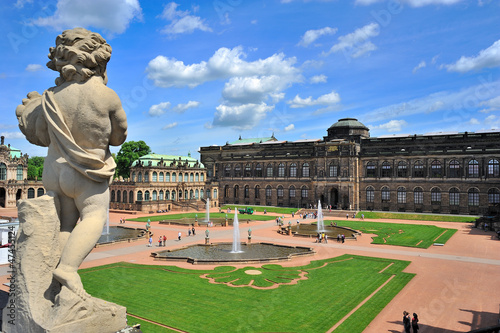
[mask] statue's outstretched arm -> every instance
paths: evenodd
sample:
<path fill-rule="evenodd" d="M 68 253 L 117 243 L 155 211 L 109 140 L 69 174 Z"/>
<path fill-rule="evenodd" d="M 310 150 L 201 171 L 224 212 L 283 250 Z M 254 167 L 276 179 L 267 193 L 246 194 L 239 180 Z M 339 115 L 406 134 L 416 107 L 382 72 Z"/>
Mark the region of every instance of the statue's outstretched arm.
<path fill-rule="evenodd" d="M 41 105 L 42 97 L 38 92 L 35 91 L 28 93 L 27 98 L 23 99 L 22 104 L 16 108 L 16 114 L 21 132 L 26 136 L 27 140 L 33 144 L 41 146 L 48 147 L 50 143 L 50 140 L 45 119 L 43 115 L 43 110 Z"/>

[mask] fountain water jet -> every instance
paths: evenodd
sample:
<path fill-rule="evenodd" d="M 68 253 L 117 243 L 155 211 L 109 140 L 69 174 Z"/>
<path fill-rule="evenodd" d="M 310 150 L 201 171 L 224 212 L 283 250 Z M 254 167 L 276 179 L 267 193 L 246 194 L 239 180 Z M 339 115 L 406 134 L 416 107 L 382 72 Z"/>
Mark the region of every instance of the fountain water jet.
<path fill-rule="evenodd" d="M 322 232 L 325 231 L 322 209 L 320 200 L 318 200 L 318 204 L 317 219 L 317 230 L 318 232 Z"/>
<path fill-rule="evenodd" d="M 210 216 L 209 207 L 210 207 L 209 202 L 209 198 L 207 198 L 206 205 L 206 211 L 205 222 L 207 222 L 207 224 L 210 220 Z"/>
<path fill-rule="evenodd" d="M 238 216 L 238 211 L 235 207 L 235 214 L 233 224 L 233 240 L 232 249 L 231 253 L 239 253 L 244 252 L 241 250 L 240 235 L 239 225 Z"/>

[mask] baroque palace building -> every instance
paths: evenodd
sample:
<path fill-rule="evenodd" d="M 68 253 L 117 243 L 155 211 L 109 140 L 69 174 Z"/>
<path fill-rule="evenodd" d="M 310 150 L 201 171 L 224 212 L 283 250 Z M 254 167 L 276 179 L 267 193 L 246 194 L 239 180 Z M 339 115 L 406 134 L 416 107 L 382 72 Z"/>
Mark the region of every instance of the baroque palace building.
<path fill-rule="evenodd" d="M 344 118 L 333 124 L 322 139 L 313 139 L 293 141 L 279 141 L 274 137 L 251 139 L 242 139 L 220 146 L 200 147 L 201 161 L 207 169 L 207 187 L 219 188 L 220 204 L 265 205 L 296 207 L 315 207 L 319 199 L 324 206 L 340 209 L 446 213 L 457 214 L 484 214 L 498 212 L 500 200 L 500 130 L 469 132 L 444 132 L 419 135 L 391 135 L 370 138 L 369 129 L 354 118 Z"/>
<path fill-rule="evenodd" d="M 15 208 L 18 200 L 22 199 L 33 198 L 43 195 L 45 190 L 41 181 L 27 181 L 28 155 L 22 155 L 21 151 L 10 146 L 10 144 L 6 145 L 4 143 L 5 138 L 1 135 L 0 150 L 0 207 L 5 208 Z"/>
<path fill-rule="evenodd" d="M 201 210 L 205 208 L 207 198 L 210 198 L 210 202 L 213 207 L 218 205 L 218 189 L 214 186 L 206 186 L 206 170 L 200 162 L 190 156 L 179 156 L 152 154 L 148 154 L 133 162 L 130 171 L 130 179 L 123 181 L 114 181 L 110 186 L 110 209 L 119 210 L 128 210 L 148 212 L 154 212 L 168 210 L 183 210 L 192 209 Z"/>

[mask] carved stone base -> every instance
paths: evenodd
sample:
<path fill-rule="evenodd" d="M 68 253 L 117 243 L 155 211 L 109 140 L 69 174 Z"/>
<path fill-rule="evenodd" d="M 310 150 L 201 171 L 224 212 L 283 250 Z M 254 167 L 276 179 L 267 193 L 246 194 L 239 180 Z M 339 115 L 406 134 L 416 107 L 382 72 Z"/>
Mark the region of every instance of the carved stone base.
<path fill-rule="evenodd" d="M 39 198 L 19 201 L 18 212 L 20 223 L 15 245 L 15 258 L 13 268 L 9 300 L 2 316 L 2 328 L 5 333 L 75 333 L 114 333 L 126 327 L 126 308 L 100 299 L 90 297 L 83 299 L 65 287 L 53 278 L 53 272 L 59 261 L 61 251 L 59 243 L 59 236 L 60 224 L 58 215 L 59 203 L 56 196 L 49 191 L 47 194 Z"/>

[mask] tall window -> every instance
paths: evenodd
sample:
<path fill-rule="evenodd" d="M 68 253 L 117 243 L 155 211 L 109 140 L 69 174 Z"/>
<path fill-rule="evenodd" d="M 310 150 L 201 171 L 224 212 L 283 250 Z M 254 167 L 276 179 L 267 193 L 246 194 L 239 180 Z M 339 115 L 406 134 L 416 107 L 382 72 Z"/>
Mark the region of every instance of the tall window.
<path fill-rule="evenodd" d="M 498 160 L 494 159 L 490 159 L 488 162 L 488 177 L 500 177 L 500 165 Z"/>
<path fill-rule="evenodd" d="M 258 184 L 255 188 L 255 198 L 260 198 L 260 187 Z"/>
<path fill-rule="evenodd" d="M 289 197 L 291 198 L 295 198 L 296 194 L 296 190 L 294 186 L 291 186 L 289 189 Z"/>
<path fill-rule="evenodd" d="M 419 160 L 415 162 L 413 169 L 413 177 L 424 177 L 424 165 L 422 161 Z"/>
<path fill-rule="evenodd" d="M 224 171 L 224 177 L 230 177 L 231 170 L 231 166 L 230 165 L 226 165 Z"/>
<path fill-rule="evenodd" d="M 488 203 L 491 205 L 500 203 L 500 192 L 498 188 L 492 188 L 488 190 Z"/>
<path fill-rule="evenodd" d="M 190 176 L 189 181 L 192 182 L 194 181 L 194 174 L 192 173 L 190 173 L 189 178 Z"/>
<path fill-rule="evenodd" d="M 266 170 L 266 177 L 273 177 L 273 168 L 272 164 L 268 164 Z"/>
<path fill-rule="evenodd" d="M 397 171 L 398 177 L 408 177 L 408 173 L 407 164 L 405 161 L 401 161 L 399 162 L 398 163 L 398 167 Z"/>
<path fill-rule="evenodd" d="M 251 166 L 250 164 L 246 164 L 245 167 L 244 176 L 247 177 L 251 177 Z"/>
<path fill-rule="evenodd" d="M 241 177 L 241 168 L 240 164 L 236 164 L 238 165 L 235 165 L 234 172 L 235 177 Z"/>
<path fill-rule="evenodd" d="M 195 176 L 195 182 L 199 182 L 199 173 L 196 173 Z"/>
<path fill-rule="evenodd" d="M 366 177 L 376 177 L 376 166 L 374 162 L 368 162 L 366 168 Z"/>
<path fill-rule="evenodd" d="M 17 167 L 16 180 L 23 180 L 23 167 L 22 165 L 18 165 Z"/>
<path fill-rule="evenodd" d="M 257 164 L 256 168 L 255 169 L 255 177 L 261 177 L 263 176 L 262 172 L 262 168 L 261 164 Z"/>
<path fill-rule="evenodd" d="M 442 166 L 440 161 L 436 160 L 433 160 L 431 164 L 431 172 L 430 176 L 433 178 L 441 178 L 442 176 Z"/>
<path fill-rule="evenodd" d="M 137 176 L 138 181 L 137 179 L 138 182 L 142 182 L 142 173 L 138 173 L 138 178 Z"/>
<path fill-rule="evenodd" d="M 459 178 L 460 176 L 460 165 L 459 161 L 455 160 L 453 160 L 449 162 L 449 171 L 447 176 L 450 178 Z"/>
<path fill-rule="evenodd" d="M 195 191 L 194 199 L 195 198 L 197 201 L 199 198 L 199 192 L 197 188 Z"/>
<path fill-rule="evenodd" d="M 385 186 L 381 188 L 381 198 L 382 202 L 389 202 L 390 200 L 390 191 L 389 187 Z"/>
<path fill-rule="evenodd" d="M 398 187 L 397 192 L 397 198 L 398 204 L 405 204 L 406 202 L 406 189 L 403 187 Z"/>
<path fill-rule="evenodd" d="M 160 189 L 159 194 L 158 200 L 164 200 L 164 193 L 162 189 L 161 191 Z"/>
<path fill-rule="evenodd" d="M 165 173 L 161 172 L 159 174 L 159 182 L 164 182 L 164 174 Z"/>
<path fill-rule="evenodd" d="M 284 177 L 285 175 L 285 165 L 282 163 L 281 162 L 278 166 L 278 177 Z"/>
<path fill-rule="evenodd" d="M 153 172 L 152 176 L 152 180 L 153 182 L 157 182 L 158 176 L 157 172 L 155 172 L 157 171 Z"/>
<path fill-rule="evenodd" d="M 458 206 L 460 203 L 460 191 L 456 188 L 451 188 L 449 191 L 449 205 L 452 206 Z"/>
<path fill-rule="evenodd" d="M 204 176 L 203 172 L 200 176 L 200 181 L 203 182 L 204 180 Z"/>
<path fill-rule="evenodd" d="M 224 197 L 228 197 L 230 196 L 229 187 L 227 184 L 224 188 Z"/>
<path fill-rule="evenodd" d="M 382 177 L 391 177 L 392 169 L 391 164 L 389 162 L 385 161 L 382 165 Z"/>
<path fill-rule="evenodd" d="M 44 188 L 38 188 L 37 191 L 37 197 L 39 197 L 43 195 L 44 195 Z"/>
<path fill-rule="evenodd" d="M 5 164 L 4 163 L 0 163 L 0 180 L 6 180 L 6 173 L 7 169 Z"/>
<path fill-rule="evenodd" d="M 149 172 L 145 172 L 144 175 L 144 182 L 149 182 Z"/>
<path fill-rule="evenodd" d="M 441 204 L 441 191 L 439 188 L 435 187 L 434 186 L 431 190 L 431 204 Z"/>
<path fill-rule="evenodd" d="M 277 197 L 279 198 L 283 198 L 284 190 L 283 192 L 283 188 L 280 184 L 280 186 L 278 186 L 277 191 Z"/>
<path fill-rule="evenodd" d="M 371 186 L 370 186 L 366 188 L 366 202 L 371 203 L 375 202 L 374 201 L 374 188 Z"/>
<path fill-rule="evenodd" d="M 297 165 L 294 163 L 293 162 L 290 166 L 290 177 L 297 177 Z"/>
<path fill-rule="evenodd" d="M 471 206 L 479 206 L 479 190 L 476 188 L 470 188 L 468 192 L 468 205 Z"/>
<path fill-rule="evenodd" d="M 329 177 L 338 177 L 338 166 L 332 163 L 329 166 Z"/>
<path fill-rule="evenodd" d="M 138 191 L 137 194 L 137 201 L 142 201 L 143 199 L 143 195 L 142 191 Z"/>
<path fill-rule="evenodd" d="M 33 188 L 29 188 L 28 191 L 28 199 L 35 198 L 35 190 Z M 113 194 L 111 200 L 112 201 L 114 201 L 114 193 L 111 194 Z"/>
<path fill-rule="evenodd" d="M 244 188 L 244 198 L 249 198 L 249 187 L 247 184 Z"/>
<path fill-rule="evenodd" d="M 136 176 L 135 172 L 132 172 L 132 181 L 135 182 Z"/>
<path fill-rule="evenodd" d="M 237 198 L 239 197 L 239 187 L 240 186 L 236 185 L 234 187 L 234 197 Z"/>
<path fill-rule="evenodd" d="M 157 192 L 155 189 L 152 193 L 152 200 L 155 201 L 157 200 Z"/>
<path fill-rule="evenodd" d="M 303 199 L 308 197 L 308 189 L 305 187 L 304 186 L 301 190 L 301 198 L 303 198 Z"/>
<path fill-rule="evenodd" d="M 144 195 L 144 199 L 145 201 L 149 201 L 150 199 L 150 193 L 149 191 L 145 191 Z"/>
<path fill-rule="evenodd" d="M 423 204 L 423 189 L 420 187 L 416 187 L 414 190 L 414 203 L 417 204 Z"/>
<path fill-rule="evenodd" d="M 479 177 L 479 164 L 477 160 L 473 159 L 469 161 L 468 166 L 468 176 L 472 178 L 476 178 Z"/>
<path fill-rule="evenodd" d="M 268 185 L 266 188 L 265 192 L 266 196 L 266 198 L 271 198 L 272 194 L 272 190 L 271 186 Z"/>
<path fill-rule="evenodd" d="M 309 177 L 309 165 L 308 163 L 304 163 L 302 167 L 302 177 Z"/>
<path fill-rule="evenodd" d="M 172 182 L 176 182 L 176 177 L 177 177 L 176 173 L 172 173 Z"/>
<path fill-rule="evenodd" d="M 217 199 L 217 189 L 214 189 L 213 192 L 213 198 L 216 199 Z"/>
<path fill-rule="evenodd" d="M 116 194 L 116 202 L 121 202 L 121 192 L 119 189 Z"/>
<path fill-rule="evenodd" d="M 188 177 L 189 177 L 188 173 L 185 173 L 184 176 L 184 182 L 188 182 Z M 185 199 L 187 199 L 186 197 Z"/>

